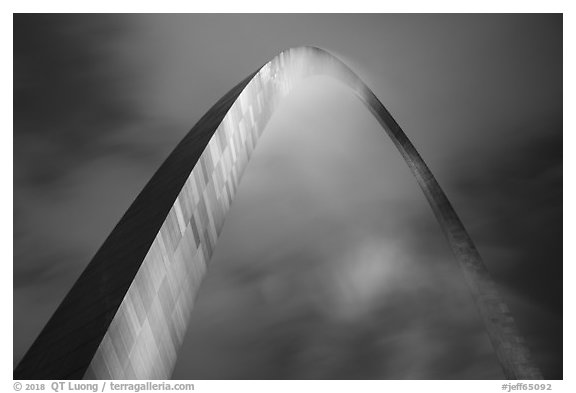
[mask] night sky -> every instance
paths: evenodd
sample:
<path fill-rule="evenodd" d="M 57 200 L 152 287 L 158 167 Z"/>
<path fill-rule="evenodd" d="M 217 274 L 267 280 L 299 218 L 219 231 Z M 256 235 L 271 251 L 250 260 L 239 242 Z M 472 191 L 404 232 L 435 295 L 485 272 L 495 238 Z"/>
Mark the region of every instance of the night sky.
<path fill-rule="evenodd" d="M 189 129 L 226 91 L 285 48 L 303 45 L 321 46 L 343 60 L 368 84 L 400 124 L 428 164 L 469 231 L 515 317 L 546 378 L 562 379 L 562 15 L 349 15 L 14 15 L 14 366 L 18 363 L 70 287 L 152 174 Z M 499 379 L 503 377 L 461 275 L 426 200 L 394 146 L 371 115 L 343 85 L 318 76 L 299 85 L 277 111 L 263 135 L 242 180 L 199 295 L 174 374 L 176 379 Z"/>

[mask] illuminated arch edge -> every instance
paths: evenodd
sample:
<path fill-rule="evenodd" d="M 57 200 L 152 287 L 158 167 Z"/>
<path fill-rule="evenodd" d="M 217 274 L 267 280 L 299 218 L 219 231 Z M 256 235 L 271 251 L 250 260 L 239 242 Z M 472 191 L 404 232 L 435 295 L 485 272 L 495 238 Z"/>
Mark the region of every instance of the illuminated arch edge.
<path fill-rule="evenodd" d="M 312 47 L 299 47 L 284 51 L 236 86 L 211 108 L 177 146 L 134 201 L 72 288 L 15 370 L 14 379 L 166 379 L 171 376 L 185 332 L 196 294 L 244 170 L 258 139 L 278 104 L 297 80 L 312 75 L 329 75 L 346 84 L 370 110 L 394 143 L 412 171 L 438 219 L 465 277 L 506 378 L 513 379 L 542 379 L 541 374 L 530 358 L 528 349 L 470 237 L 438 183 L 408 138 L 380 101 L 352 70 L 325 50 Z"/>

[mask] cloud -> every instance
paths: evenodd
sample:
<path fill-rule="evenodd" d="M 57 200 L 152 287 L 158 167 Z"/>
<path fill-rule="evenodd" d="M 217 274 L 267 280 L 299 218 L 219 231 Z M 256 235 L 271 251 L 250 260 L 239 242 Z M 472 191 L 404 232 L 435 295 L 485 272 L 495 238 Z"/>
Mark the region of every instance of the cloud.
<path fill-rule="evenodd" d="M 508 295 L 511 307 L 522 331 L 526 334 L 530 342 L 547 342 L 534 345 L 535 357 L 548 378 L 562 378 L 562 335 L 550 333 L 555 329 L 562 329 L 563 269 L 562 225 L 563 217 L 563 178 L 562 147 L 563 143 L 561 119 L 557 117 L 517 130 L 528 135 L 519 143 L 505 143 L 499 147 L 505 154 L 494 153 L 483 165 L 467 167 L 465 171 L 459 171 L 454 167 L 451 186 L 455 193 L 455 199 L 460 200 L 465 208 L 460 212 L 466 223 L 489 269 Z M 547 318 L 539 317 L 546 312 Z"/>
<path fill-rule="evenodd" d="M 437 224 L 413 178 L 393 146 L 357 100 L 336 83 L 319 78 L 294 93 L 274 117 L 251 161 L 228 217 L 206 279 L 201 289 L 174 377 L 233 379 L 432 379 L 501 378 L 501 372 L 462 277 Z"/>
<path fill-rule="evenodd" d="M 14 21 L 14 175 L 17 193 L 21 185 L 29 187 L 53 186 L 55 181 L 61 181 L 64 176 L 94 158 L 116 154 L 133 159 L 143 155 L 145 160 L 157 153 L 137 138 L 126 137 L 125 133 L 138 127 L 146 118 L 137 102 L 130 93 L 140 76 L 128 67 L 122 56 L 115 53 L 129 34 L 129 25 L 120 16 L 108 15 L 31 15 L 15 14 Z M 141 135 L 154 135 L 147 127 L 159 126 L 149 121 Z"/>
<path fill-rule="evenodd" d="M 189 127 L 228 88 L 282 48 L 311 43 L 339 53 L 366 78 L 416 144 L 446 190 L 503 290 L 524 332 L 533 344 L 546 376 L 561 378 L 561 171 L 561 15 L 441 16 L 220 15 L 216 16 L 16 15 L 14 19 L 14 128 L 15 271 L 14 359 L 18 360 L 70 285 L 141 187 Z M 433 216 L 404 163 L 374 121 L 354 99 L 328 83 L 310 83 L 266 131 L 235 200 L 200 297 L 175 375 L 184 378 L 500 378 L 501 374 L 453 260 Z"/>
<path fill-rule="evenodd" d="M 122 17 L 110 15 L 51 15 L 15 14 L 14 19 L 14 290 L 14 325 L 15 329 L 14 360 L 18 361 L 118 219 L 168 152 L 162 139 L 170 140 L 165 133 L 153 132 L 155 128 L 172 130 L 170 126 L 158 120 L 147 122 L 137 102 L 130 97 L 131 85 L 137 82 L 137 77 L 114 51 L 130 31 Z"/>

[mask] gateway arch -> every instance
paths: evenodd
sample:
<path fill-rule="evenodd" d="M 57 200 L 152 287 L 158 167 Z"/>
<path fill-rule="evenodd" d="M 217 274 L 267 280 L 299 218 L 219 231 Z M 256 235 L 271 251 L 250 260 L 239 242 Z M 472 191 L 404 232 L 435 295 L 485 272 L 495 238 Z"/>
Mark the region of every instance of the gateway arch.
<path fill-rule="evenodd" d="M 220 99 L 198 122 L 177 146 L 153 176 L 120 220 L 62 302 L 14 371 L 14 379 L 166 379 L 170 378 L 187 326 L 193 303 L 244 170 L 256 144 L 278 104 L 297 80 L 314 75 L 329 75 L 346 84 L 373 114 L 407 163 L 426 197 L 448 241 L 474 299 L 489 338 L 506 377 L 510 379 L 541 379 L 542 375 L 531 359 L 527 346 L 516 326 L 509 309 L 499 294 L 473 242 L 435 178 L 403 131 L 380 101 L 350 68 L 326 51 L 312 47 L 299 47 L 284 51 L 241 82 Z"/>

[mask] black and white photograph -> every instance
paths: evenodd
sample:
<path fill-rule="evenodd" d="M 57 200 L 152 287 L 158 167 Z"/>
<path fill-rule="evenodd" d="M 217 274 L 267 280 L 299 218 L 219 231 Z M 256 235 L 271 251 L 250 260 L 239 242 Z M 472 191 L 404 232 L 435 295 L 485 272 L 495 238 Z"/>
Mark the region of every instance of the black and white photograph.
<path fill-rule="evenodd" d="M 564 380 L 563 164 L 563 13 L 328 13 L 322 13 L 13 13 L 13 312 L 13 380 Z"/>

